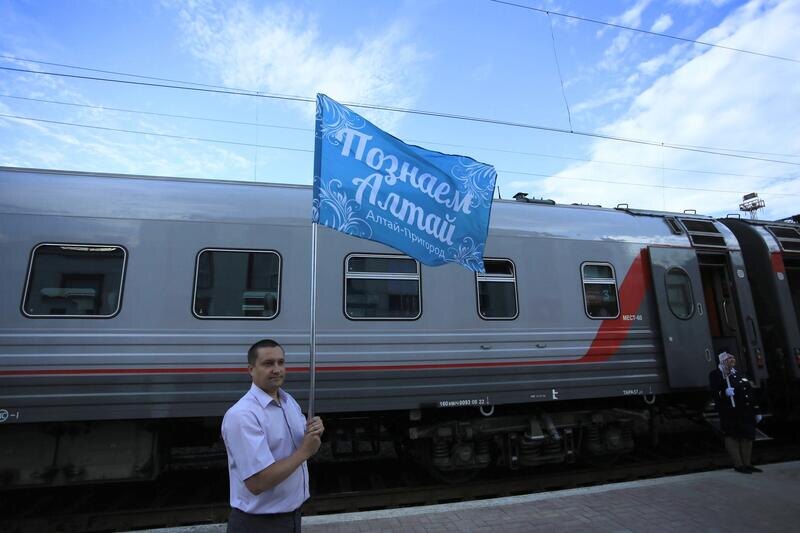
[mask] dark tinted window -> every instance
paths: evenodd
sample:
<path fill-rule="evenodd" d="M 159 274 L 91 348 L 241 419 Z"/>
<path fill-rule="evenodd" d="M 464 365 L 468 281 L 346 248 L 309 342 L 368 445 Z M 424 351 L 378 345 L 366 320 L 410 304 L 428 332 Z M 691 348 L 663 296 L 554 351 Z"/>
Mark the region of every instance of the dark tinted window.
<path fill-rule="evenodd" d="M 585 264 L 583 268 L 583 273 L 584 281 L 591 280 L 613 280 L 614 276 L 612 268 L 608 265 L 589 264 Z"/>
<path fill-rule="evenodd" d="M 420 314 L 420 286 L 419 265 L 414 259 L 397 257 L 363 256 L 352 256 L 347 258 L 345 278 L 346 285 L 345 298 L 345 315 L 353 319 L 416 319 Z"/>
<path fill-rule="evenodd" d="M 676 317 L 684 320 L 690 318 L 693 313 L 694 305 L 690 279 L 687 273 L 681 269 L 673 268 L 667 272 L 665 279 L 668 304 L 672 312 Z"/>
<path fill-rule="evenodd" d="M 698 232 L 719 233 L 713 222 L 709 221 L 683 218 L 684 219 L 680 219 L 689 232 Z"/>
<path fill-rule="evenodd" d="M 45 244 L 37 247 L 33 253 L 23 306 L 24 314 L 31 316 L 107 317 L 116 314 L 120 307 L 123 275 L 126 257 L 125 250 L 119 246 Z"/>
<path fill-rule="evenodd" d="M 204 250 L 198 255 L 196 281 L 193 307 L 195 315 L 201 318 L 272 318 L 278 313 L 280 281 L 280 257 L 274 252 L 227 250 Z"/>
<path fill-rule="evenodd" d="M 800 239 L 800 232 L 793 228 L 788 228 L 776 226 L 768 226 L 769 229 L 776 237 L 781 238 Z"/>
<path fill-rule="evenodd" d="M 582 266 L 582 274 L 586 313 L 591 318 L 616 318 L 619 314 L 619 309 L 616 282 L 613 269 L 610 264 L 586 263 Z"/>
<path fill-rule="evenodd" d="M 479 312 L 481 317 L 489 319 L 514 319 L 517 315 L 517 303 L 515 271 L 513 263 L 508 260 L 502 260 L 484 259 L 486 274 L 477 274 Z"/>
<path fill-rule="evenodd" d="M 361 273 L 387 273 L 394 274 L 398 273 L 413 274 L 418 274 L 418 267 L 416 262 L 411 259 L 399 257 L 382 257 L 360 256 L 353 256 L 348 259 L 348 272 Z"/>

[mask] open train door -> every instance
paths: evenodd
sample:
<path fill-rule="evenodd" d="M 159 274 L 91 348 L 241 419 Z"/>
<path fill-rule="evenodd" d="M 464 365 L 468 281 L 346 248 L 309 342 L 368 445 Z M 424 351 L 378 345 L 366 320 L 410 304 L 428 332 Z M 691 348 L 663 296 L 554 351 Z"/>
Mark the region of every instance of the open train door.
<path fill-rule="evenodd" d="M 685 248 L 649 247 L 651 270 L 660 323 L 669 383 L 671 388 L 708 387 L 708 373 L 715 367 L 711 335 L 705 311 L 705 305 L 699 267 L 695 249 Z"/>

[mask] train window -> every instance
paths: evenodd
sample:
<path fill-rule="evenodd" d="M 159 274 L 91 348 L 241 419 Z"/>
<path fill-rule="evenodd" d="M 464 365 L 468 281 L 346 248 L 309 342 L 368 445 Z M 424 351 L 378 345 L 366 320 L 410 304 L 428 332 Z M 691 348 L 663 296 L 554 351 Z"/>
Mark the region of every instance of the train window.
<path fill-rule="evenodd" d="M 595 319 L 613 319 L 619 315 L 619 310 L 616 281 L 613 267 L 607 263 L 583 263 L 582 268 L 582 277 L 586 312 L 589 317 Z"/>
<path fill-rule="evenodd" d="M 679 319 L 686 320 L 692 316 L 694 308 L 693 297 L 690 278 L 684 270 L 673 267 L 667 271 L 665 278 L 668 305 L 672 313 Z"/>
<path fill-rule="evenodd" d="M 126 259 L 126 251 L 121 246 L 89 244 L 40 244 L 33 250 L 22 308 L 23 313 L 29 317 L 54 317 L 109 318 L 119 312 Z"/>
<path fill-rule="evenodd" d="M 208 249 L 201 251 L 197 257 L 193 306 L 193 313 L 199 319 L 271 319 L 277 315 L 279 309 L 281 264 L 280 257 L 276 252 L 268 251 Z"/>
<path fill-rule="evenodd" d="M 418 261 L 402 256 L 351 255 L 346 258 L 345 279 L 345 315 L 351 319 L 380 319 L 413 320 L 421 315 L 420 296 L 420 270 Z"/>
<path fill-rule="evenodd" d="M 476 274 L 479 316 L 485 319 L 513 319 L 517 317 L 517 290 L 514 264 L 510 260 L 498 259 L 484 259 L 485 273 Z"/>

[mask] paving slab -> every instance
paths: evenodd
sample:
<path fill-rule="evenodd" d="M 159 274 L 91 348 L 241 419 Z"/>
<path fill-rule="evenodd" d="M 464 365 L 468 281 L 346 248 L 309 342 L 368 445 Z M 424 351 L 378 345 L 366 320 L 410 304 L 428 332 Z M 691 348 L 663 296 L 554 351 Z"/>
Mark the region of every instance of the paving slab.
<path fill-rule="evenodd" d="M 493 532 L 504 533 L 540 531 L 592 531 L 614 533 L 647 533 L 689 531 L 716 533 L 797 531 L 800 523 L 800 461 L 761 466 L 764 472 L 748 475 L 729 470 L 723 470 L 565 490 L 477 501 L 353 513 L 304 517 L 302 523 L 303 533 L 364 532 L 430 533 L 447 532 Z M 225 523 L 212 525 L 150 530 L 154 533 L 220 533 L 225 531 Z"/>

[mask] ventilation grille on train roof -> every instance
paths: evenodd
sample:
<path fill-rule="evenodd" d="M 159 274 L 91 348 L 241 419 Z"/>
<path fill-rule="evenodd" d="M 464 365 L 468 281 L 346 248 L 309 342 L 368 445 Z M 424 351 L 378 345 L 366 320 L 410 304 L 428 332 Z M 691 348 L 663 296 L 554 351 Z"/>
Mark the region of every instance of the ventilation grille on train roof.
<path fill-rule="evenodd" d="M 726 243 L 723 235 L 722 235 L 711 220 L 704 220 L 680 218 L 681 222 L 686 229 L 689 235 L 691 241 L 694 246 L 709 247 L 726 247 Z"/>
<path fill-rule="evenodd" d="M 800 252 L 800 230 L 795 228 L 779 226 L 767 226 L 767 228 L 775 237 L 777 239 L 782 250 L 786 252 Z"/>

